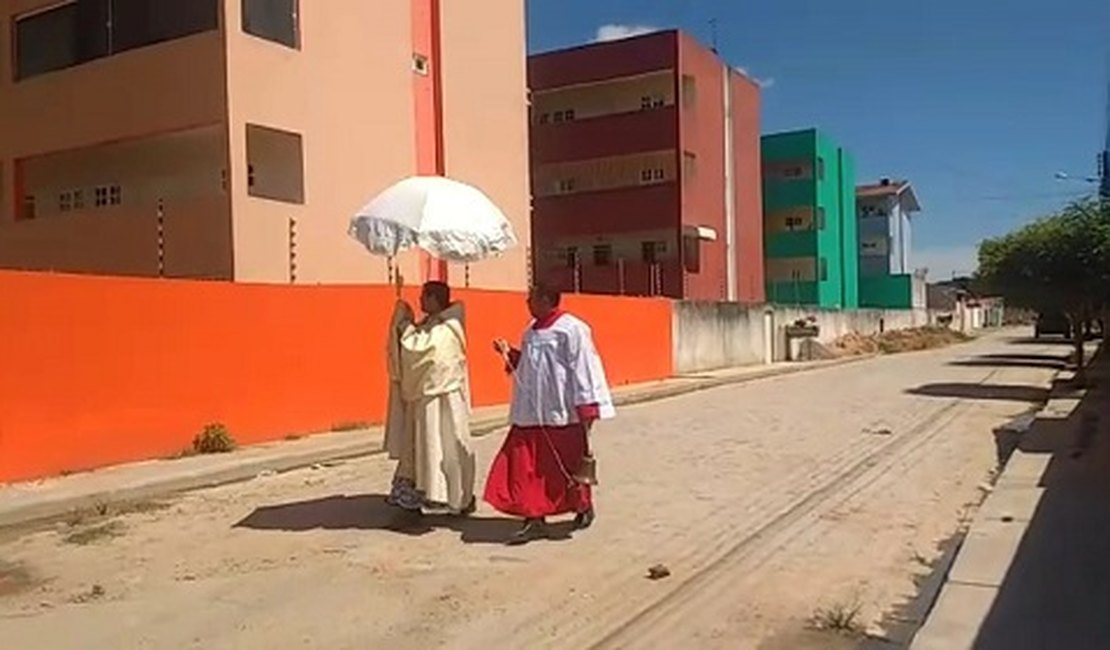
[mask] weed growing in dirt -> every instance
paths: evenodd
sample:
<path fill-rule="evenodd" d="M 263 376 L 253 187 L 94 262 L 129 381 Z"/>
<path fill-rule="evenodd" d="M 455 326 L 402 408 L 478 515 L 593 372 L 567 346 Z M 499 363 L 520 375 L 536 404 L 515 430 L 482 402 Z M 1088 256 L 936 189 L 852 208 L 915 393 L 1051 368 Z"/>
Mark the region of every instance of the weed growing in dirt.
<path fill-rule="evenodd" d="M 334 432 L 347 432 L 367 429 L 371 426 L 366 422 L 356 421 L 354 422 L 343 422 L 333 425 L 331 429 Z"/>
<path fill-rule="evenodd" d="M 193 441 L 193 451 L 198 454 L 211 454 L 226 453 L 236 450 L 237 444 L 225 425 L 216 423 L 207 425 Z"/>
<path fill-rule="evenodd" d="M 836 603 L 829 607 L 818 609 L 813 616 L 812 622 L 814 627 L 821 630 L 843 633 L 857 633 L 861 631 L 861 623 L 859 619 L 863 604 L 856 598 L 849 601 Z"/>
<path fill-rule="evenodd" d="M 113 521 L 98 525 L 85 528 L 71 533 L 62 539 L 64 543 L 83 546 L 123 535 L 124 527 L 122 523 Z"/>
<path fill-rule="evenodd" d="M 76 594 L 68 599 L 70 602 L 76 604 L 82 604 L 91 602 L 102 598 L 106 595 L 106 591 L 102 585 L 98 584 L 93 584 L 89 590 Z"/>

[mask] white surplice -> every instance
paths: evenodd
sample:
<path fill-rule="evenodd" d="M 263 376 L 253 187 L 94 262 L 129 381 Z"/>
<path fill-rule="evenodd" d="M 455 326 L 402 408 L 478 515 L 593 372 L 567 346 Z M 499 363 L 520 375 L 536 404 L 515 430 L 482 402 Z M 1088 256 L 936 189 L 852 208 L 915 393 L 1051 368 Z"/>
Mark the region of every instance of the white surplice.
<path fill-rule="evenodd" d="M 591 329 L 583 321 L 569 314 L 561 314 L 550 327 L 528 329 L 525 333 L 514 377 L 514 385 L 511 415 L 512 424 L 524 427 L 538 426 L 561 427 L 579 423 L 578 407 L 597 405 L 599 418 L 606 419 L 615 417 L 615 409 L 601 360 L 594 344 Z"/>
<path fill-rule="evenodd" d="M 462 511 L 469 505 L 473 496 L 475 477 L 475 462 L 469 429 L 470 405 L 463 310 L 461 305 L 455 304 L 436 316 L 414 324 L 401 309 L 395 312 L 390 330 L 389 353 L 390 391 L 385 436 L 385 448 L 391 458 L 399 461 L 391 499 L 407 509 L 444 506 L 454 511 Z"/>

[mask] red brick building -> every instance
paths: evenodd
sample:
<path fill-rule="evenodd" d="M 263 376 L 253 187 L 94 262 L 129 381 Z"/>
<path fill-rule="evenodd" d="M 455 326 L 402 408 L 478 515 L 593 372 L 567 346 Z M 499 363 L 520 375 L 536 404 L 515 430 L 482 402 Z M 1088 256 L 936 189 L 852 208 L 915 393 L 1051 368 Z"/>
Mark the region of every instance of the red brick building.
<path fill-rule="evenodd" d="M 533 213 L 532 254 L 535 276 L 570 290 L 758 303 L 764 301 L 764 274 L 758 85 L 682 31 L 665 31 L 619 41 L 595 44 L 531 56 L 529 63 Z"/>

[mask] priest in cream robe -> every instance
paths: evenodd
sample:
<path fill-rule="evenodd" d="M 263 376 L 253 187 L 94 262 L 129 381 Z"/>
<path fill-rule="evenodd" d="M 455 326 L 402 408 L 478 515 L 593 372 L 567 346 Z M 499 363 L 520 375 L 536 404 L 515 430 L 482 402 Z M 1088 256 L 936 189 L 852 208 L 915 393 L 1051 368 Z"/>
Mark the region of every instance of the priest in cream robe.
<path fill-rule="evenodd" d="M 399 461 L 387 503 L 413 513 L 468 515 L 474 511 L 475 462 L 469 428 L 470 406 L 463 305 L 451 302 L 449 286 L 440 282 L 429 282 L 423 286 L 420 302 L 425 317 L 417 322 L 410 306 L 402 300 L 397 303 L 390 326 L 388 355 L 390 386 L 385 438 L 385 447 L 390 458 Z"/>
<path fill-rule="evenodd" d="M 521 544 L 547 536 L 546 517 L 574 513 L 575 528 L 582 529 L 592 525 L 595 515 L 589 481 L 581 478 L 589 454 L 589 435 L 595 421 L 615 416 L 614 407 L 600 357 L 595 347 L 589 325 L 560 309 L 560 293 L 554 288 L 539 285 L 530 292 L 528 304 L 533 321 L 525 332 L 519 350 L 501 339 L 494 343 L 513 378 L 513 395 L 510 414 L 512 427 L 491 468 L 484 494 L 485 500 L 497 510 L 524 519 L 522 528 L 507 541 L 511 544 Z"/>

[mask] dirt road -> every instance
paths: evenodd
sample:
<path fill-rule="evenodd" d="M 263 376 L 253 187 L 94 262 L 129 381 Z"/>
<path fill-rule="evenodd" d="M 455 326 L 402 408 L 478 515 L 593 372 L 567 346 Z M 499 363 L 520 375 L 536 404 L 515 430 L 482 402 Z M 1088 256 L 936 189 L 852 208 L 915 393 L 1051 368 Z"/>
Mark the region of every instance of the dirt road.
<path fill-rule="evenodd" d="M 992 429 L 1026 411 L 1040 398 L 1066 346 L 1018 343 L 998 335 L 946 350 L 903 355 L 726 388 L 626 409 L 597 432 L 596 443 L 602 477 L 597 525 L 571 539 L 508 549 L 499 543 L 517 525 L 485 509 L 466 522 L 435 521 L 426 529 L 400 531 L 382 498 L 392 472 L 384 458 L 374 457 L 189 494 L 139 513 L 75 522 L 0 543 L 0 569 L 20 578 L 0 593 L 0 635 L 6 648 L 784 648 L 849 646 L 849 641 L 805 632 L 813 616 L 827 620 L 858 605 L 862 624 L 875 630 L 883 614 L 915 593 L 915 581 L 975 502 L 996 461 Z M 486 467 L 501 438 L 496 434 L 479 443 L 480 466 Z M 648 581 L 646 569 L 662 562 L 672 576 Z"/>

